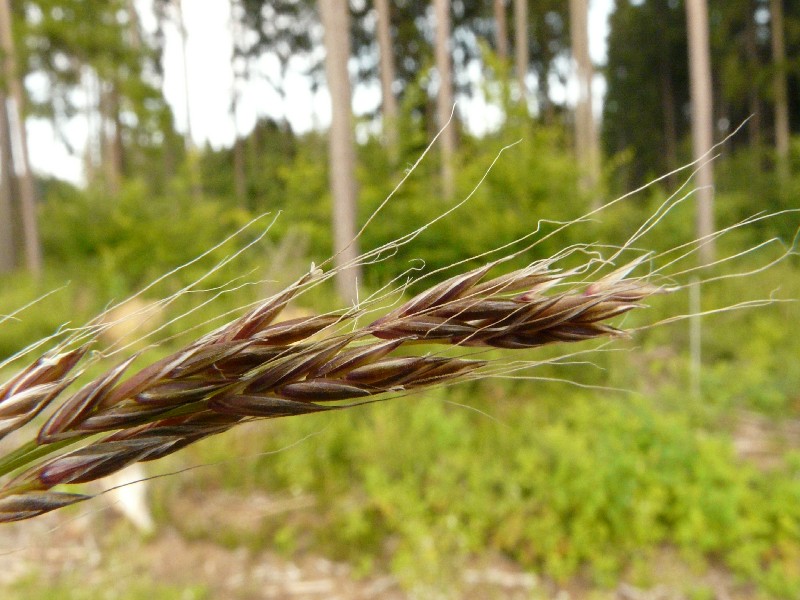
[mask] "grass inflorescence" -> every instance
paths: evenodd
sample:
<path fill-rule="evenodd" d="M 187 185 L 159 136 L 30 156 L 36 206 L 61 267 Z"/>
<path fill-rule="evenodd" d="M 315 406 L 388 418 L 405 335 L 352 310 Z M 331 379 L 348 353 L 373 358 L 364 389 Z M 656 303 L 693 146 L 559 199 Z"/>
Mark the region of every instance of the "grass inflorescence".
<path fill-rule="evenodd" d="M 131 374 L 136 354 L 70 392 L 89 343 L 41 356 L 0 388 L 0 414 L 3 434 L 17 430 L 49 406 L 55 406 L 33 439 L 0 460 L 0 474 L 7 478 L 0 492 L 0 522 L 25 519 L 87 499 L 87 495 L 62 490 L 66 486 L 94 481 L 136 462 L 155 460 L 247 420 L 293 416 L 346 408 L 394 395 L 478 375 L 489 364 L 481 358 L 448 355 L 436 349 L 445 346 L 473 353 L 480 348 L 527 349 L 555 343 L 573 342 L 621 334 L 608 321 L 639 306 L 644 298 L 666 289 L 628 276 L 639 260 L 582 287 L 552 292 L 576 271 L 560 272 L 545 261 L 487 280 L 493 262 L 441 282 L 369 324 L 357 325 L 363 311 L 355 309 L 276 322 L 281 312 L 295 296 L 316 281 L 315 270 L 240 317 L 163 358 Z M 420 345 L 430 346 L 432 351 L 420 354 Z"/>

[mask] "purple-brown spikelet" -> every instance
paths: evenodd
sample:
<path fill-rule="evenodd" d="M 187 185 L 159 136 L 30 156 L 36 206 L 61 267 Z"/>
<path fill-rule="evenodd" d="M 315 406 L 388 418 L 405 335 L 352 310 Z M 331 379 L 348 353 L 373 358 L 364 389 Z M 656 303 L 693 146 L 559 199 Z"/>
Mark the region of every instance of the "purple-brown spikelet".
<path fill-rule="evenodd" d="M 73 381 L 68 376 L 86 352 L 86 348 L 82 347 L 72 351 L 52 356 L 47 354 L 0 386 L 0 439 L 10 432 L 18 429 L 34 418 Z"/>
<path fill-rule="evenodd" d="M 10 478 L 0 489 L 0 522 L 29 518 L 88 498 L 84 495 L 52 491 L 54 487 L 94 481 L 135 462 L 155 460 L 208 436 L 219 434 L 247 419 L 285 417 L 346 408 L 389 394 L 428 387 L 479 373 L 488 361 L 432 354 L 403 354 L 403 347 L 413 345 L 526 349 L 556 342 L 574 342 L 621 333 L 605 322 L 637 307 L 642 299 L 665 290 L 636 280 L 626 280 L 630 266 L 586 286 L 584 290 L 545 294 L 565 277 L 540 264 L 484 281 L 494 262 L 439 283 L 366 326 L 354 326 L 355 311 L 274 322 L 281 311 L 311 279 L 310 274 L 243 316 L 162 359 L 129 375 L 133 356 L 66 396 L 71 374 L 87 349 L 81 348 L 37 361 L 0 387 L 0 435 L 23 426 L 57 398 L 63 398 L 30 443 L 0 461 L 0 474 Z M 71 450 L 66 449 L 81 442 L 85 445 Z"/>

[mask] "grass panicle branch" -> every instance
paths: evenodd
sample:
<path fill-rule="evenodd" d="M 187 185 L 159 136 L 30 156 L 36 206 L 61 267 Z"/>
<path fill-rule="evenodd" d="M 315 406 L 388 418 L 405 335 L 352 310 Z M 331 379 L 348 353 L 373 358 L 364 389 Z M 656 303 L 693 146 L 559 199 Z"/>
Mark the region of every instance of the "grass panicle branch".
<path fill-rule="evenodd" d="M 217 435 L 246 420 L 284 417 L 341 409 L 464 378 L 479 376 L 489 361 L 457 355 L 443 348 L 495 348 L 519 350 L 555 343 L 574 342 L 622 334 L 607 321 L 640 306 L 646 297 L 669 290 L 629 276 L 638 261 L 594 282 L 552 294 L 572 274 L 552 270 L 547 262 L 485 280 L 496 261 L 444 281 L 363 327 L 357 323 L 366 313 L 359 309 L 275 322 L 288 303 L 316 279 L 312 272 L 241 317 L 156 362 L 130 374 L 135 354 L 73 392 L 68 392 L 89 344 L 41 358 L 0 387 L 0 435 L 18 430 L 53 403 L 58 403 L 32 440 L 0 460 L 0 475 L 7 479 L 0 489 L 0 522 L 27 519 L 91 497 L 59 488 L 97 480 L 136 462 L 157 460 L 203 438 Z M 431 346 L 431 351 L 421 353 L 419 347 Z"/>

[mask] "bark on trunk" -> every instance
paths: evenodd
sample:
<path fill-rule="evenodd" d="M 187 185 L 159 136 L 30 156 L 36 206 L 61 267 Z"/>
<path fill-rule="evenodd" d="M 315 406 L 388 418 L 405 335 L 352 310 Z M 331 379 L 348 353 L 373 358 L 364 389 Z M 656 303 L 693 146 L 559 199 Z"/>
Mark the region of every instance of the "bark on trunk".
<path fill-rule="evenodd" d="M 570 0 L 570 24 L 572 51 L 577 70 L 578 94 L 575 111 L 575 144 L 578 163 L 582 171 L 581 184 L 585 190 L 593 190 L 598 183 L 600 167 L 599 142 L 593 114 L 592 99 L 592 88 L 593 68 L 589 53 L 588 26 L 588 0 Z"/>
<path fill-rule="evenodd" d="M 195 201 L 199 201 L 202 197 L 202 187 L 197 154 L 195 150 L 191 124 L 190 101 L 190 87 L 188 63 L 188 33 L 185 24 L 182 0 L 174 0 L 178 19 L 179 30 L 181 38 L 182 64 L 184 83 L 184 93 L 186 120 L 185 124 L 186 128 L 185 147 L 192 196 Z"/>
<path fill-rule="evenodd" d="M 238 203 L 241 207 L 247 207 L 247 174 L 245 148 L 245 142 L 239 134 L 238 123 L 238 117 L 241 95 L 240 91 L 242 83 L 246 83 L 249 79 L 250 73 L 250 62 L 247 56 L 239 56 L 243 61 L 243 67 L 233 69 L 233 77 L 231 93 L 230 115 L 235 137 L 232 149 L 234 194 Z M 230 29 L 233 41 L 232 49 L 234 56 L 240 55 L 240 41 L 244 36 L 244 29 L 241 23 L 241 7 L 237 0 L 230 0 L 229 6 L 231 14 L 230 23 Z"/>
<path fill-rule="evenodd" d="M 35 278 L 41 274 L 42 262 L 38 228 L 35 185 L 30 167 L 24 116 L 24 94 L 21 77 L 18 68 L 11 24 L 12 14 L 9 0 L 0 0 L 0 44 L 4 53 L 3 68 L 10 95 L 9 111 L 11 126 L 16 130 L 17 146 L 21 154 L 15 162 L 21 172 L 19 173 L 20 211 L 22 219 L 26 264 L 27 268 Z"/>
<path fill-rule="evenodd" d="M 515 38 L 515 66 L 517 82 L 519 87 L 520 100 L 523 105 L 527 105 L 527 96 L 528 92 L 526 78 L 528 72 L 529 58 L 528 35 L 528 11 L 527 0 L 514 0 Z"/>
<path fill-rule="evenodd" d="M 380 77 L 382 97 L 382 110 L 384 141 L 392 163 L 396 164 L 398 157 L 398 118 L 399 112 L 397 99 L 392 88 L 396 77 L 391 35 L 391 20 L 390 5 L 388 0 L 376 0 L 375 4 L 377 15 L 377 33 L 380 57 Z"/>
<path fill-rule="evenodd" d="M 760 110 L 759 92 L 757 86 L 751 85 L 748 91 L 748 109 L 750 116 L 748 127 L 748 136 L 751 149 L 760 157 L 760 149 L 762 144 L 761 131 L 762 124 Z M 748 2 L 745 30 L 745 50 L 749 75 L 753 82 L 760 68 L 757 45 L 754 15 L 754 1 Z M 761 169 L 761 163 L 759 159 L 757 164 Z"/>
<path fill-rule="evenodd" d="M 7 99 L 5 93 L 0 93 L 0 167 L 1 171 L 0 176 L 0 274 L 10 273 L 16 266 L 16 249 L 14 231 L 14 222 L 13 203 L 14 191 L 13 187 L 14 171 L 11 150 L 9 121 L 7 114 Z"/>
<path fill-rule="evenodd" d="M 444 128 L 440 136 L 441 159 L 441 174 L 442 192 L 445 199 L 451 199 L 454 194 L 454 174 L 453 159 L 456 145 L 455 126 L 453 122 L 445 127 L 452 113 L 454 102 L 451 59 L 450 42 L 451 33 L 450 0 L 434 0 L 434 9 L 436 22 L 435 45 L 435 61 L 439 79 L 439 88 L 437 96 L 437 122 L 439 129 Z"/>
<path fill-rule="evenodd" d="M 505 64 L 507 62 L 509 54 L 508 31 L 506 13 L 506 5 L 505 0 L 494 0 L 493 4 L 495 24 L 496 44 L 498 58 Z"/>
<path fill-rule="evenodd" d="M 126 9 L 128 13 L 130 42 L 134 50 L 138 53 L 142 47 L 142 39 L 138 14 L 136 11 L 134 0 L 126 0 Z"/>
<path fill-rule="evenodd" d="M 693 155 L 696 161 L 709 151 L 713 144 L 712 104 L 713 103 L 708 22 L 708 13 L 706 0 L 686 0 L 692 119 L 692 133 Z M 714 230 L 713 203 L 713 171 L 711 163 L 707 156 L 698 168 L 696 181 L 698 186 L 697 196 L 696 231 L 698 239 L 703 239 L 699 254 L 701 264 L 710 264 L 714 259 L 714 244 L 710 237 Z"/>
<path fill-rule="evenodd" d="M 351 91 L 348 68 L 348 61 L 350 54 L 350 14 L 347 0 L 318 0 L 318 8 L 324 30 L 325 64 L 327 83 L 331 98 L 332 116 L 329 138 L 329 177 L 333 199 L 332 214 L 335 264 L 337 268 L 336 283 L 338 293 L 345 300 L 355 302 L 357 298 L 357 288 L 360 272 L 355 262 L 359 254 L 356 238 L 357 194 L 355 175 L 355 144 L 352 118 Z"/>
<path fill-rule="evenodd" d="M 123 170 L 122 159 L 123 146 L 121 132 L 121 123 L 119 117 L 119 95 L 115 88 L 113 83 L 101 83 L 101 100 L 100 104 L 101 110 L 101 147 L 103 151 L 103 164 L 106 181 L 106 187 L 109 193 L 116 196 L 120 192 Z"/>
<path fill-rule="evenodd" d="M 790 132 L 786 72 L 786 54 L 784 36 L 784 24 L 782 0 L 770 0 L 770 6 L 772 26 L 772 55 L 775 71 L 773 84 L 775 100 L 775 141 L 779 175 L 785 180 L 789 174 L 789 165 L 788 161 Z"/>
<path fill-rule="evenodd" d="M 244 145 L 244 140 L 237 134 L 233 147 L 233 169 L 234 191 L 238 204 L 243 207 L 247 207 L 247 188 Z"/>

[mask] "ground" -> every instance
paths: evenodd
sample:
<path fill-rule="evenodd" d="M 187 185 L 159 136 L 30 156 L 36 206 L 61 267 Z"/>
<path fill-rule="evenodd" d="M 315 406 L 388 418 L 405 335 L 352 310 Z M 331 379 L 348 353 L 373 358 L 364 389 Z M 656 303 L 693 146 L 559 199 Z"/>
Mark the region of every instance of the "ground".
<path fill-rule="evenodd" d="M 206 598 L 319 600 L 323 599 L 388 600 L 479 598 L 503 600 L 551 598 L 568 599 L 671 600 L 702 598 L 729 600 L 748 598 L 739 590 L 735 595 L 730 577 L 714 567 L 702 575 L 685 571 L 668 549 L 656 558 L 662 581 L 645 590 L 623 582 L 611 590 L 593 590 L 578 580 L 559 586 L 525 570 L 502 556 L 485 556 L 470 563 L 445 587 L 406 589 L 389 573 L 360 574 L 356 567 L 313 554 L 289 557 L 275 551 L 252 551 L 244 547 L 230 547 L 204 539 L 194 539 L 173 527 L 160 525 L 152 536 L 139 533 L 102 500 L 78 511 L 57 513 L 0 528 L 0 592 L 3 598 L 71 597 L 78 598 L 133 598 L 172 597 L 189 600 Z M 312 509 L 313 501 L 261 494 L 241 497 L 218 490 L 201 497 L 187 498 L 172 509 L 180 511 L 187 522 L 200 519 L 220 527 L 247 527 L 250 514 L 267 512 L 278 516 L 290 511 Z M 685 595 L 687 577 L 697 581 L 698 594 Z M 79 582 L 81 591 L 72 593 Z"/>
<path fill-rule="evenodd" d="M 378 562 L 366 569 L 321 555 L 301 543 L 293 553 L 277 543 L 247 543 L 262 530 L 263 520 L 312 524 L 320 508 L 314 496 L 298 492 L 245 492 L 220 488 L 206 489 L 175 484 L 175 477 L 195 482 L 197 472 L 152 480 L 148 491 L 157 514 L 155 532 L 142 533 L 120 514 L 113 498 L 105 494 L 89 502 L 28 521 L 0 525 L 0 598 L 26 600 L 40 598 L 94 598 L 199 600 L 203 599 L 378 600 L 538 599 L 645 600 L 744 600 L 755 596 L 750 587 L 712 563 L 700 573 L 688 568 L 673 549 L 663 547 L 648 563 L 647 586 L 638 573 L 624 573 L 619 583 L 609 589 L 597 589 L 581 578 L 559 584 L 531 572 L 503 556 L 489 553 L 460 565 L 438 584 L 414 585 L 390 573 L 388 567 Z M 800 421 L 774 421 L 742 410 L 732 419 L 733 443 L 740 458 L 769 470 L 788 448 L 797 448 Z"/>

